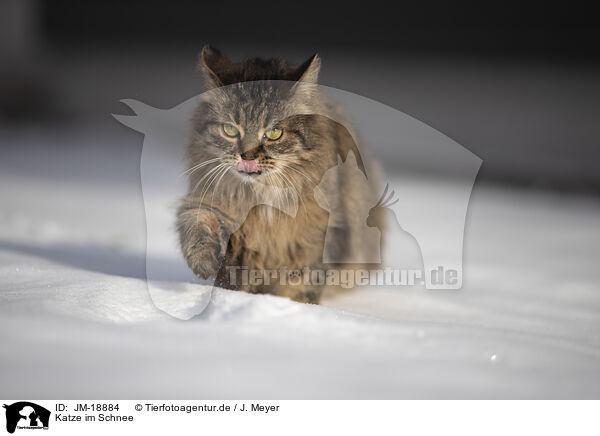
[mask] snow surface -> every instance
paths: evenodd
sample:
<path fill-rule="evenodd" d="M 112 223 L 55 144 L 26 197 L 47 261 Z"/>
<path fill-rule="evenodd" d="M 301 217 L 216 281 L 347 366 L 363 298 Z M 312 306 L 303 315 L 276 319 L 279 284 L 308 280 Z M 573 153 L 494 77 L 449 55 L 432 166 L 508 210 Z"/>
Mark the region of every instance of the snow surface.
<path fill-rule="evenodd" d="M 190 321 L 177 320 L 154 307 L 145 282 L 145 227 L 136 151 L 101 147 L 88 130 L 72 134 L 41 132 L 3 132 L 1 139 L 5 145 L 0 164 L 0 388 L 3 397 L 22 398 L 467 398 L 587 398 L 600 396 L 600 297 L 598 265 L 600 250 L 600 202 L 596 197 L 528 191 L 490 185 L 475 185 L 465 233 L 464 289 L 449 291 L 381 287 L 358 289 L 327 299 L 322 306 L 305 305 L 282 298 L 216 290 L 205 312 Z M 451 181 L 415 179 L 411 183 L 440 183 L 440 200 Z M 135 142 L 138 136 L 120 133 L 113 141 Z M 52 147 L 38 148 L 39 142 L 49 143 Z"/>

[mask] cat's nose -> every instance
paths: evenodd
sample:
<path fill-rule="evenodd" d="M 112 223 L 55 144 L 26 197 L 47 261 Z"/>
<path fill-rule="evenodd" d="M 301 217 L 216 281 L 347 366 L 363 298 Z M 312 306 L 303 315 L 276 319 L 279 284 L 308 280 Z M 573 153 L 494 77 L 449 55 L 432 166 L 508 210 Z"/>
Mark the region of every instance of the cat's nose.
<path fill-rule="evenodd" d="M 240 154 L 241 159 L 246 160 L 253 160 L 257 158 L 258 156 L 257 149 L 253 149 L 248 151 L 242 152 Z"/>
<path fill-rule="evenodd" d="M 257 158 L 258 156 L 259 146 L 258 148 L 255 144 L 247 143 L 241 143 L 239 149 L 240 155 L 242 159 L 247 160 L 252 160 Z"/>

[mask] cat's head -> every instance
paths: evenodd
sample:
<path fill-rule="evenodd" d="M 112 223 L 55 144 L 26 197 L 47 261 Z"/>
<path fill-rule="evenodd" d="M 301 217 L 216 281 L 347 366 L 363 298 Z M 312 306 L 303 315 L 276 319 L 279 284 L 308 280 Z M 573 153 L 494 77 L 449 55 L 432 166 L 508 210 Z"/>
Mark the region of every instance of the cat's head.
<path fill-rule="evenodd" d="M 315 121 L 308 114 L 313 111 L 307 109 L 318 100 L 316 85 L 320 67 L 320 58 L 315 54 L 298 67 L 280 59 L 249 59 L 236 63 L 231 62 L 219 51 L 207 45 L 202 51 L 198 67 L 204 76 L 207 89 L 194 119 L 194 129 L 191 144 L 191 165 L 199 164 L 200 159 L 215 159 L 214 164 L 222 165 L 223 171 L 229 167 L 229 173 L 246 181 L 261 181 L 268 184 L 277 178 L 284 167 L 294 167 L 301 172 L 303 163 L 314 160 L 320 142 L 310 140 Z"/>

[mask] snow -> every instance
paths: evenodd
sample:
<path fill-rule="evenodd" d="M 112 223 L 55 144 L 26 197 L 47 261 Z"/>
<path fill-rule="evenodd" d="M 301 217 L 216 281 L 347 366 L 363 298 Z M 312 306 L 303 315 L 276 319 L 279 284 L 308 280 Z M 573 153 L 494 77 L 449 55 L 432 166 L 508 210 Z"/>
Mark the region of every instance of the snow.
<path fill-rule="evenodd" d="M 446 291 L 382 287 L 357 289 L 329 298 L 320 306 L 302 304 L 279 298 L 216 289 L 203 313 L 188 321 L 179 320 L 155 308 L 145 281 L 145 237 L 144 211 L 136 163 L 140 152 L 124 146 L 140 137 L 116 128 L 101 139 L 116 144 L 107 150 L 96 145 L 89 128 L 69 134 L 57 132 L 3 132 L 0 171 L 0 380 L 3 397 L 24 398 L 414 398 L 588 398 L 600 395 L 600 293 L 597 270 L 600 248 L 600 203 L 596 197 L 532 191 L 478 183 L 472 195 L 465 235 L 463 289 Z M 452 180 L 411 179 L 411 184 L 439 184 L 441 201 Z M 209 285 L 189 284 L 198 293 L 206 293 Z M 163 259 L 168 271 L 171 259 Z"/>

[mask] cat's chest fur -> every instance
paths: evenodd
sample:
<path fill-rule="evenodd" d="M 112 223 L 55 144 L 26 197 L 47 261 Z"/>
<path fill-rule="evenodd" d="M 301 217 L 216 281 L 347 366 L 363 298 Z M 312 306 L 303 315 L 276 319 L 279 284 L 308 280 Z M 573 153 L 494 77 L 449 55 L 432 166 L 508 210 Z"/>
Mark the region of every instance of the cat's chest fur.
<path fill-rule="evenodd" d="M 244 223 L 232 237 L 232 248 L 241 264 L 256 268 L 275 269 L 285 266 L 311 266 L 321 262 L 328 221 L 328 213 L 312 201 L 299 206 L 295 217 L 283 213 L 277 209 L 262 205 L 251 210 Z"/>

